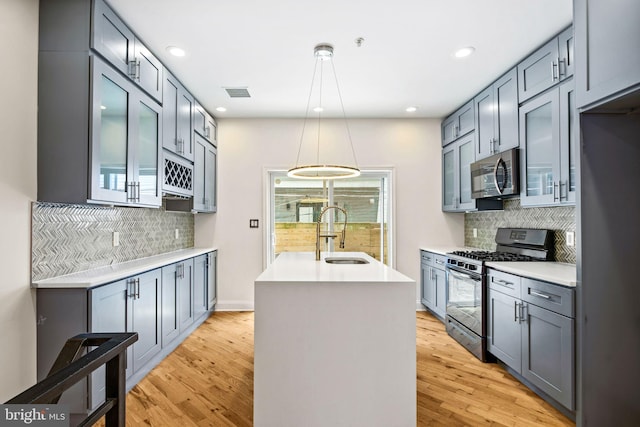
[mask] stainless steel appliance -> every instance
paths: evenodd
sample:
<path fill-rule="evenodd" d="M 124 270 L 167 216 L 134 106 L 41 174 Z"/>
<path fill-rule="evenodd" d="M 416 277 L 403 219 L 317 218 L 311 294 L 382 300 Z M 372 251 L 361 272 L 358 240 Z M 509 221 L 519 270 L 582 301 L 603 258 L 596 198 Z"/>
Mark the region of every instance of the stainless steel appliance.
<path fill-rule="evenodd" d="M 553 234 L 551 230 L 504 228 L 498 228 L 495 239 L 497 244 L 496 251 L 456 251 L 447 254 L 447 262 L 445 267 L 447 292 L 446 317 L 446 329 L 449 334 L 483 362 L 489 361 L 486 345 L 486 297 L 487 293 L 486 272 L 486 261 L 537 261 L 552 260 Z"/>
<path fill-rule="evenodd" d="M 492 197 L 510 196 L 519 194 L 519 181 L 518 177 L 519 169 L 518 155 L 519 149 L 515 148 L 480 160 L 472 163 L 470 167 L 471 177 L 471 184 L 472 198 L 477 199 Z"/>

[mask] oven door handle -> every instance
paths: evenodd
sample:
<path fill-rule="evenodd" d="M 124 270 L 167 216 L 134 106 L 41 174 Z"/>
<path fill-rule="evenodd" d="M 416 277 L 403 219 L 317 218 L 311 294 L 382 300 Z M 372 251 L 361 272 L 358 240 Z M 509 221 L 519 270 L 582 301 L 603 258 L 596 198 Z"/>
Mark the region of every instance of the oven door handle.
<path fill-rule="evenodd" d="M 461 273 L 450 269 L 446 270 L 455 277 L 461 279 L 466 279 L 476 281 L 480 281 L 480 279 L 476 278 L 473 277 L 467 274 Z"/>

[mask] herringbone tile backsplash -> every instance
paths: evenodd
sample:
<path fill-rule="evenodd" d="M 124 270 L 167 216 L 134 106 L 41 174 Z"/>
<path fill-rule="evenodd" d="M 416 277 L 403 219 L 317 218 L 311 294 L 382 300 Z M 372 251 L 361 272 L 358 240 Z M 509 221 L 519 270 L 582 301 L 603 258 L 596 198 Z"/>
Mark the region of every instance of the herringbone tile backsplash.
<path fill-rule="evenodd" d="M 34 202 L 32 206 L 32 280 L 40 280 L 146 257 L 194 246 L 194 222 L 193 215 L 189 213 L 168 212 L 163 209 L 108 207 L 85 205 L 71 205 Z M 114 247 L 112 243 L 113 231 L 119 232 L 120 246 Z M 175 229 L 179 229 L 179 239 L 175 238 Z"/>
<path fill-rule="evenodd" d="M 465 213 L 465 245 L 493 251 L 496 246 L 494 238 L 499 227 L 513 227 L 545 229 L 554 230 L 554 239 L 555 261 L 571 263 L 576 263 L 576 248 L 566 246 L 565 231 L 575 231 L 575 206 L 528 208 L 521 208 L 520 199 L 505 199 L 504 210 Z M 477 228 L 477 238 L 473 237 L 473 228 Z"/>

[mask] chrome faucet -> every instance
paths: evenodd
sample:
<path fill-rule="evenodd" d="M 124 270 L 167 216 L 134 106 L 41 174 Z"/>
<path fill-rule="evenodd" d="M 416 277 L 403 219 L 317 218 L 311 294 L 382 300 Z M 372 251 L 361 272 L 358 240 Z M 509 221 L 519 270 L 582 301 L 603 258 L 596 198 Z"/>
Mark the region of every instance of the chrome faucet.
<path fill-rule="evenodd" d="M 318 219 L 316 229 L 316 251 L 315 256 L 316 262 L 320 260 L 320 237 L 331 238 L 335 238 L 338 236 L 335 234 L 325 234 L 321 235 L 320 232 L 322 218 L 325 212 L 331 209 L 337 209 L 343 212 L 345 219 L 344 218 L 343 228 L 341 234 L 340 245 L 339 247 L 343 249 L 345 246 L 345 237 L 347 222 L 347 214 L 346 210 L 337 206 L 326 206 L 321 212 Z"/>

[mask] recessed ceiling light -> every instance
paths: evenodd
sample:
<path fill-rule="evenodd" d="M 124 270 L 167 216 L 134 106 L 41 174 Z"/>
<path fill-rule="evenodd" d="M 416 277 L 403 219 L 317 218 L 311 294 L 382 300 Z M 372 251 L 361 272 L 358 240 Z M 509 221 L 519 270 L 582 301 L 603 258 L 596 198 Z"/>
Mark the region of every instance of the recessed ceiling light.
<path fill-rule="evenodd" d="M 184 57 L 186 53 L 184 50 L 178 47 L 174 46 L 169 46 L 165 49 L 172 55 L 178 57 Z"/>
<path fill-rule="evenodd" d="M 406 112 L 412 113 L 417 111 L 418 108 L 414 106 L 411 106 L 406 108 Z"/>
<path fill-rule="evenodd" d="M 312 110 L 315 112 L 321 112 L 323 111 L 323 107 L 316 107 Z"/>
<path fill-rule="evenodd" d="M 467 47 L 465 47 L 457 50 L 456 52 L 455 50 L 454 56 L 457 58 L 463 58 L 468 56 L 472 54 L 475 50 L 475 48 L 471 46 Z"/>
<path fill-rule="evenodd" d="M 224 112 L 228 110 L 224 107 L 218 107 L 217 106 L 216 111 L 220 112 Z"/>

